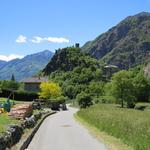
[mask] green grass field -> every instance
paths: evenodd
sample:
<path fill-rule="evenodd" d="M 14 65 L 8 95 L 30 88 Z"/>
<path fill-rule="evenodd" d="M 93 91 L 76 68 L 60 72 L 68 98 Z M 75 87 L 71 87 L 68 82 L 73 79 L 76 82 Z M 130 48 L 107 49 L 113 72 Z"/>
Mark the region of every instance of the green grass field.
<path fill-rule="evenodd" d="M 17 124 L 18 122 L 19 121 L 9 118 L 7 113 L 2 113 L 4 114 L 0 114 L 0 132 L 3 132 L 7 129 L 8 125 L 13 124 Z"/>
<path fill-rule="evenodd" d="M 84 120 L 86 122 L 101 131 L 103 131 L 110 135 L 111 135 L 119 139 L 124 143 L 132 147 L 136 150 L 150 150 L 150 111 L 143 111 L 128 109 L 124 109 L 120 108 L 115 105 L 103 104 L 98 104 L 86 109 L 80 110 L 77 114 L 77 116 Z"/>

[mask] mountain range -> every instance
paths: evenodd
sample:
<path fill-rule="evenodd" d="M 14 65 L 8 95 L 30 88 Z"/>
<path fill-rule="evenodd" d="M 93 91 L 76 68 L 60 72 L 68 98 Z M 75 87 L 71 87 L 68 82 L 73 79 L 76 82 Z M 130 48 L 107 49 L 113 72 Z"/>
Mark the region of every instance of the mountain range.
<path fill-rule="evenodd" d="M 12 75 L 13 73 L 14 75 L 16 80 L 21 80 L 25 78 L 30 77 L 36 74 L 45 67 L 50 60 L 52 58 L 53 54 L 51 51 L 47 50 L 41 52 L 29 55 L 28 55 L 21 59 L 15 59 L 7 62 L 5 61 L 0 61 L 0 80 L 10 80 Z"/>
<path fill-rule="evenodd" d="M 4 66 L 6 62 L 7 61 L 4 61 L 0 60 L 0 68 Z"/>
<path fill-rule="evenodd" d="M 82 54 L 79 49 L 74 52 L 74 49 L 66 49 L 66 48 L 56 51 L 55 55 L 51 52 L 47 50 L 42 52 L 27 56 L 22 59 L 16 59 L 8 62 L 0 61 L 0 79 L 10 79 L 12 74 L 14 74 L 17 80 L 21 80 L 24 78 L 32 76 L 36 74 L 41 70 L 43 70 L 44 75 L 48 75 L 58 70 L 71 71 L 78 66 L 88 64 L 87 61 L 90 57 L 96 58 L 101 66 L 109 65 L 116 66 L 120 69 L 128 69 L 144 63 L 150 62 L 150 13 L 143 12 L 136 15 L 127 17 L 122 21 L 118 24 L 110 29 L 106 32 L 98 36 L 95 40 L 87 42 L 81 49 Z M 96 62 L 97 65 L 97 61 L 93 59 L 89 63 Z M 149 69 L 146 69 L 149 75 Z M 86 58 L 85 55 L 90 55 Z"/>
<path fill-rule="evenodd" d="M 142 64 L 145 62 L 150 61 L 150 13 L 144 12 L 143 12 L 136 15 L 127 17 L 127 18 L 122 21 L 117 25 L 112 28 L 105 33 L 102 34 L 95 39 L 95 40 L 87 42 L 82 48 L 82 51 L 89 54 L 93 57 L 100 60 L 100 62 L 107 64 L 114 65 L 118 66 L 121 69 L 127 69 L 131 67 L 133 67 L 137 65 Z"/>

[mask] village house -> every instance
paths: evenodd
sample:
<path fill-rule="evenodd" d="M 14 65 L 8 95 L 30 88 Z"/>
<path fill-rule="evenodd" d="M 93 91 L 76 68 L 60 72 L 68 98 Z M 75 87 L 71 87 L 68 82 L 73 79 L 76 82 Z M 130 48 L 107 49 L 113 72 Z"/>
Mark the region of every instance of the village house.
<path fill-rule="evenodd" d="M 30 77 L 32 78 L 27 78 L 22 81 L 24 84 L 24 90 L 26 91 L 35 92 L 39 92 L 40 90 L 40 84 L 43 82 L 48 82 L 48 78 L 46 77 Z"/>

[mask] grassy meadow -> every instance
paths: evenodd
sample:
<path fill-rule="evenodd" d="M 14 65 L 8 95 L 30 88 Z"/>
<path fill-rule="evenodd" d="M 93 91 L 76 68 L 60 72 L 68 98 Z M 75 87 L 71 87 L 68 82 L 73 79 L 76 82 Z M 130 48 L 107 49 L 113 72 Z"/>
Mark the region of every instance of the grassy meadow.
<path fill-rule="evenodd" d="M 90 125 L 97 128 L 98 130 L 106 132 L 106 133 L 119 139 L 124 143 L 132 147 L 136 150 L 150 150 L 150 111 L 142 111 L 130 109 L 126 109 L 120 108 L 115 105 L 103 104 L 98 104 L 85 109 L 81 109 L 77 114 L 77 116 L 86 122 Z"/>
<path fill-rule="evenodd" d="M 4 114 L 0 114 L 0 132 L 1 132 L 5 131 L 8 125 L 13 124 L 15 124 L 19 121 L 12 119 L 10 119 L 7 113 L 2 113 Z"/>

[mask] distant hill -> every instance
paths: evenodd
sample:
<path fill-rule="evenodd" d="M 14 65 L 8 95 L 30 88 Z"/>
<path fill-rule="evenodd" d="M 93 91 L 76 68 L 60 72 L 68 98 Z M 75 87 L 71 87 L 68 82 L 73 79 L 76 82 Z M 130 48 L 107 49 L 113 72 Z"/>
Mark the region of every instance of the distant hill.
<path fill-rule="evenodd" d="M 97 37 L 95 40 L 87 42 L 82 48 L 82 51 L 89 54 L 94 57 L 101 60 L 101 62 L 103 62 L 107 64 L 116 65 L 121 69 L 127 69 L 143 63 L 150 60 L 150 13 L 143 12 L 134 16 L 130 16 L 125 19 L 117 25 L 109 30 L 105 33 Z"/>
<path fill-rule="evenodd" d="M 9 80 L 14 73 L 16 80 L 22 80 L 24 78 L 30 77 L 34 75 L 44 68 L 50 60 L 53 55 L 52 51 L 46 50 L 45 51 L 30 55 L 28 55 L 21 59 L 16 59 L 8 62 L 0 61 L 0 80 Z"/>
<path fill-rule="evenodd" d="M 0 60 L 0 68 L 4 66 L 7 62 L 5 61 Z"/>

